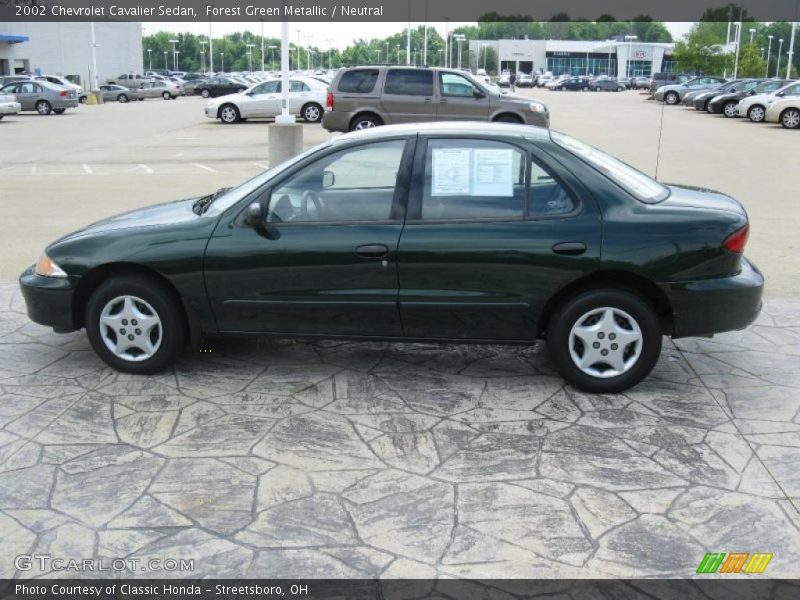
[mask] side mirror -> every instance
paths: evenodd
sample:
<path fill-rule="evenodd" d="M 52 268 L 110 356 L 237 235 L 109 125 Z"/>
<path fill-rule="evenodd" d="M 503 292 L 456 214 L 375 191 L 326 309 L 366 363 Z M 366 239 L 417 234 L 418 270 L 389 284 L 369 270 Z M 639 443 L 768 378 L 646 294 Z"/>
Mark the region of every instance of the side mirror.
<path fill-rule="evenodd" d="M 776 93 L 776 96 L 782 97 L 784 96 L 784 92 L 780 92 Z"/>
<path fill-rule="evenodd" d="M 473 93 L 473 97 L 477 99 L 485 98 L 486 94 L 484 92 L 476 88 L 475 88 Z"/>
<path fill-rule="evenodd" d="M 322 188 L 328 188 L 332 187 L 335 183 L 335 174 L 331 171 L 325 170 L 322 174 Z"/>
<path fill-rule="evenodd" d="M 263 227 L 264 221 L 264 212 L 262 204 L 258 202 L 253 202 L 247 207 L 246 216 L 247 223 L 252 227 L 256 229 Z"/>

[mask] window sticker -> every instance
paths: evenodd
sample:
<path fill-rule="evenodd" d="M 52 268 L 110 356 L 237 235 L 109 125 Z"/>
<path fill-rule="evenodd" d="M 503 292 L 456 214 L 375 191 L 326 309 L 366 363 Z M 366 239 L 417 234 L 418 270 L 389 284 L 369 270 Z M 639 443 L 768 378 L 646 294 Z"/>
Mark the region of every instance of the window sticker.
<path fill-rule="evenodd" d="M 474 149 L 474 162 L 472 195 L 477 196 L 513 197 L 513 149 Z"/>
<path fill-rule="evenodd" d="M 471 178 L 472 148 L 434 148 L 432 154 L 432 173 L 431 192 L 432 196 L 471 195 Z"/>

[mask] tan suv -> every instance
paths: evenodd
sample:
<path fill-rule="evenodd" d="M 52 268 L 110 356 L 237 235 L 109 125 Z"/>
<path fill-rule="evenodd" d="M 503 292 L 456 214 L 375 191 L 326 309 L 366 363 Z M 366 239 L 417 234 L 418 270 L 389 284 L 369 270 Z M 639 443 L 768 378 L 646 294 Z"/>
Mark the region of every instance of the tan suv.
<path fill-rule="evenodd" d="M 322 124 L 329 131 L 344 132 L 374 127 L 380 125 L 442 120 L 455 121 L 499 121 L 549 127 L 549 113 L 546 105 L 536 100 L 495 91 L 476 80 L 470 74 L 454 70 L 422 67 L 363 66 L 341 69 L 332 80 L 327 96 L 326 109 Z"/>

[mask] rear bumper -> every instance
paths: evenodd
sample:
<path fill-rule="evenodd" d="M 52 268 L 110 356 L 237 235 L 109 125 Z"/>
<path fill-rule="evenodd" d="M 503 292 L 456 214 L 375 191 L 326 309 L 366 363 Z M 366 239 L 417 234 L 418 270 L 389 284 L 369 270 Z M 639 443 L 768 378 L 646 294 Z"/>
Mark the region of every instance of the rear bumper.
<path fill-rule="evenodd" d="M 701 336 L 743 329 L 755 321 L 761 311 L 764 279 L 760 271 L 743 257 L 741 270 L 737 275 L 713 279 L 665 284 L 660 285 L 671 302 L 673 313 L 673 337 Z"/>
<path fill-rule="evenodd" d="M 72 99 L 66 98 L 62 98 L 53 100 L 52 105 L 53 109 L 70 108 L 77 108 L 79 105 L 79 100 L 77 97 Z"/>
<path fill-rule="evenodd" d="M 68 279 L 44 277 L 35 274 L 33 266 L 30 266 L 20 277 L 19 282 L 29 318 L 36 323 L 54 328 L 57 332 L 66 332 L 75 330 L 72 302 L 74 290 L 73 283 Z"/>
<path fill-rule="evenodd" d="M 323 116 L 322 125 L 325 130 L 332 132 L 343 132 L 345 133 L 349 131 L 350 117 L 349 113 L 339 112 L 332 110 L 326 110 Z"/>

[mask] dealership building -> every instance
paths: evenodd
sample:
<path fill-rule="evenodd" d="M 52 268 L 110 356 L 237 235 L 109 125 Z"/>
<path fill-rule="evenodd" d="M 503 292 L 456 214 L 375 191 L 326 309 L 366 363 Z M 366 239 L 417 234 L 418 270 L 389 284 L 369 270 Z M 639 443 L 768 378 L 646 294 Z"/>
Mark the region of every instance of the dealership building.
<path fill-rule="evenodd" d="M 22 73 L 46 74 L 66 76 L 86 86 L 91 81 L 92 59 L 92 47 L 91 24 L 87 22 L 0 22 L 0 76 Z M 95 22 L 95 36 L 98 80 L 102 82 L 106 79 L 130 71 L 141 72 L 143 67 L 142 24 L 137 22 Z"/>
<path fill-rule="evenodd" d="M 673 43 L 645 43 L 631 40 L 581 41 L 551 40 L 469 40 L 470 67 L 474 70 L 483 67 L 487 49 L 493 51 L 500 69 L 526 73 L 550 71 L 556 75 L 564 74 L 577 75 L 608 75 L 616 77 L 631 76 L 650 76 L 654 73 L 674 70 L 675 63 L 671 56 L 674 47 Z"/>

